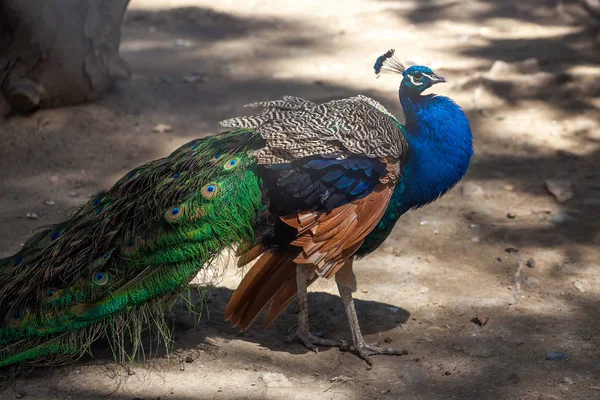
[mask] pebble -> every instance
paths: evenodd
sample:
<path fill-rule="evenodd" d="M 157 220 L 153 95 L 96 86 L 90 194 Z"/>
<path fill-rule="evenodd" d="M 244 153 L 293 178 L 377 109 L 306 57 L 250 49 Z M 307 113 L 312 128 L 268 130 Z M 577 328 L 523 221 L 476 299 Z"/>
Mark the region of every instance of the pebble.
<path fill-rule="evenodd" d="M 559 388 L 562 392 L 568 392 L 569 390 L 568 386 L 562 383 L 558 384 Z"/>
<path fill-rule="evenodd" d="M 26 218 L 33 220 L 34 220 L 38 219 L 38 215 L 35 213 L 28 213 L 30 212 L 26 213 Z"/>
<path fill-rule="evenodd" d="M 535 260 L 532 258 L 531 258 L 526 261 L 526 266 L 530 268 L 534 268 L 535 266 Z"/>
<path fill-rule="evenodd" d="M 485 193 L 483 189 L 478 185 L 472 182 L 465 182 L 462 186 L 461 190 L 461 194 L 463 197 L 470 198 L 475 198 L 482 197 Z"/>
<path fill-rule="evenodd" d="M 561 398 L 557 396 L 549 394 L 543 393 L 541 393 L 538 398 L 538 400 L 561 400 Z"/>
<path fill-rule="evenodd" d="M 565 360 L 569 357 L 568 356 L 566 353 L 562 352 L 559 352 L 551 351 L 546 353 L 545 358 L 547 360 L 554 361 L 558 361 Z"/>
<path fill-rule="evenodd" d="M 559 213 L 554 215 L 549 218 L 549 222 L 556 224 L 560 224 L 565 223 L 571 220 L 573 218 L 572 217 L 565 213 Z"/>
<path fill-rule="evenodd" d="M 159 133 L 171 132 L 173 129 L 171 125 L 162 123 L 159 123 L 152 128 L 152 132 Z"/>
<path fill-rule="evenodd" d="M 390 337 L 386 337 L 384 340 L 385 343 L 392 343 L 392 339 Z"/>
<path fill-rule="evenodd" d="M 573 280 L 573 285 L 578 291 L 583 293 L 584 292 L 586 291 L 583 285 L 583 284 L 584 283 L 579 280 L 575 280 L 574 282 Z"/>
<path fill-rule="evenodd" d="M 564 377 L 563 379 L 563 383 L 570 385 L 573 385 L 574 383 L 574 382 L 571 378 L 567 377 Z"/>
<path fill-rule="evenodd" d="M 546 189 L 552 194 L 559 203 L 563 203 L 573 198 L 574 194 L 571 183 L 566 180 L 553 179 L 549 179 L 545 181 Z"/>
<path fill-rule="evenodd" d="M 516 373 L 512 373 L 506 378 L 506 382 L 509 383 L 513 384 L 517 384 L 520 382 L 520 378 Z"/>
<path fill-rule="evenodd" d="M 55 205 L 55 202 L 51 200 L 44 200 L 43 203 L 44 205 L 51 206 Z"/>
<path fill-rule="evenodd" d="M 185 83 L 194 83 L 198 82 L 203 83 L 209 82 L 207 77 L 194 74 L 190 75 L 187 75 L 183 76 L 182 81 Z"/>
<path fill-rule="evenodd" d="M 392 246 L 387 246 L 383 248 L 383 251 L 387 253 L 393 254 L 395 250 L 396 249 Z"/>
<path fill-rule="evenodd" d="M 192 42 L 190 40 L 178 39 L 174 41 L 174 46 L 179 47 L 190 47 L 192 46 Z"/>
<path fill-rule="evenodd" d="M 525 280 L 526 285 L 533 286 L 539 284 L 539 280 L 537 278 L 529 277 Z"/>
<path fill-rule="evenodd" d="M 508 212 L 506 216 L 507 218 L 512 219 L 516 218 L 516 214 L 513 212 Z"/>
<path fill-rule="evenodd" d="M 286 376 L 282 373 L 276 373 L 266 372 L 268 373 L 263 373 L 260 377 L 265 384 L 268 388 L 288 388 L 293 387 L 293 385 Z"/>

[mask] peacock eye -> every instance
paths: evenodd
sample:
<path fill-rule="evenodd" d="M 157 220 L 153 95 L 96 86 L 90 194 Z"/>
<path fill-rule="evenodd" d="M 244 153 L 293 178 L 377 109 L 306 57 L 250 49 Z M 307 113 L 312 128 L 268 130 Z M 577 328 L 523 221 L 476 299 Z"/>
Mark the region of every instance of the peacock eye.
<path fill-rule="evenodd" d="M 420 72 L 416 72 L 413 76 L 415 79 L 415 80 L 419 81 L 422 80 L 423 76 L 424 75 Z"/>

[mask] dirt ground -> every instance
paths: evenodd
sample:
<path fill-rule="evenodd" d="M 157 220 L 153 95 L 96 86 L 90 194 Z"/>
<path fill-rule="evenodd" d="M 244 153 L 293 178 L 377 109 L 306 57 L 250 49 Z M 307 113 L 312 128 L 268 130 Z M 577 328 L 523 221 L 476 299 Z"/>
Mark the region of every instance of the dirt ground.
<path fill-rule="evenodd" d="M 211 295 L 209 310 L 196 328 L 187 312 L 177 310 L 175 352 L 135 368 L 119 387 L 109 358 L 99 349 L 97 358 L 49 371 L 38 371 L 0 391 L 0 399 L 352 399 L 600 399 L 600 144 L 600 56 L 584 26 L 557 12 L 554 1 L 480 0 L 379 1 L 375 0 L 285 1 L 132 0 L 123 32 L 122 53 L 135 72 L 131 80 L 119 83 L 105 98 L 94 104 L 45 111 L 0 122 L 0 257 L 14 253 L 33 228 L 60 220 L 67 209 L 83 204 L 90 195 L 111 185 L 128 170 L 148 160 L 164 156 L 184 142 L 219 131 L 219 120 L 244 113 L 243 104 L 292 94 L 320 102 L 361 93 L 377 99 L 398 116 L 402 114 L 397 99 L 398 77 L 389 75 L 376 80 L 371 67 L 376 57 L 392 47 L 404 62 L 427 64 L 451 83 L 434 87 L 437 93 L 450 96 L 467 111 L 473 127 L 476 151 L 469 173 L 458 187 L 433 205 L 405 215 L 381 249 L 357 263 L 359 317 L 368 340 L 405 348 L 410 354 L 400 357 L 375 356 L 372 368 L 352 354 L 326 348 L 315 354 L 285 339 L 295 320 L 295 304 L 266 332 L 258 326 L 238 335 L 223 318 L 223 309 L 241 276 L 232 268 Z M 310 287 L 311 327 L 332 337 L 350 339 L 344 313 L 333 282 L 321 281 Z M 573 197 L 561 203 L 545 189 L 546 180 L 569 181 Z M 545 360 L 546 352 L 565 352 L 567 360 Z M 154 133 L 151 129 L 159 123 L 172 125 L 172 132 Z M 477 315 L 488 322 L 482 327 L 471 321 Z"/>

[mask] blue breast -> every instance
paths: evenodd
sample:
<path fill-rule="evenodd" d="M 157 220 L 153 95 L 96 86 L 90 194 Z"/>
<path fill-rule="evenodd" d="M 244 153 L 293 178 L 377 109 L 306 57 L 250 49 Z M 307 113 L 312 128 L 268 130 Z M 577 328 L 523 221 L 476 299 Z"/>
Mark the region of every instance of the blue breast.
<path fill-rule="evenodd" d="M 406 120 L 405 133 L 409 146 L 408 159 L 402 170 L 402 176 L 394 191 L 392 198 L 381 221 L 365 240 L 356 255 L 364 255 L 376 249 L 386 239 L 400 216 L 410 209 L 420 207 L 434 201 L 453 187 L 466 173 L 473 153 L 471 129 L 466 114 L 451 100 L 442 96 L 432 96 L 404 97 L 400 94 Z"/>

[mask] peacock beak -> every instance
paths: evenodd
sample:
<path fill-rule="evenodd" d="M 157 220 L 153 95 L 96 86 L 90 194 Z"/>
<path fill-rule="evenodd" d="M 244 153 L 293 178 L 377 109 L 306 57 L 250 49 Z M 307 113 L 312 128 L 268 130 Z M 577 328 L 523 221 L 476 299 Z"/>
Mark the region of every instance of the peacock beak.
<path fill-rule="evenodd" d="M 447 82 L 445 78 L 436 74 L 433 74 L 431 77 L 431 79 L 433 83 L 434 84 Z"/>

